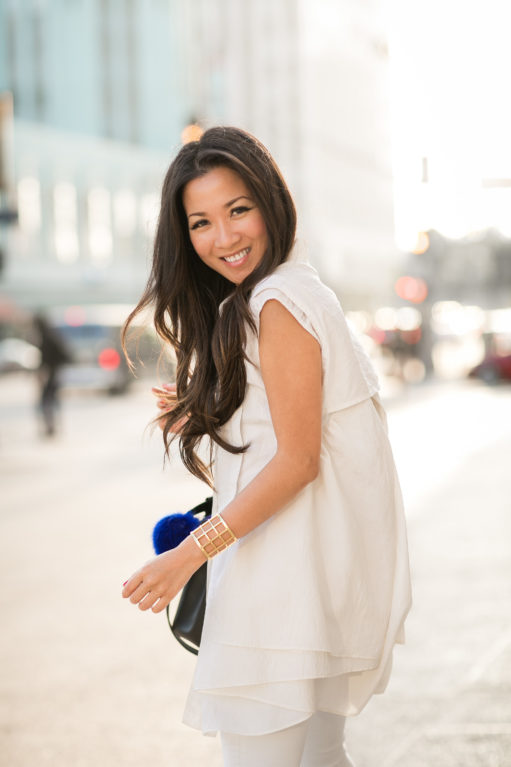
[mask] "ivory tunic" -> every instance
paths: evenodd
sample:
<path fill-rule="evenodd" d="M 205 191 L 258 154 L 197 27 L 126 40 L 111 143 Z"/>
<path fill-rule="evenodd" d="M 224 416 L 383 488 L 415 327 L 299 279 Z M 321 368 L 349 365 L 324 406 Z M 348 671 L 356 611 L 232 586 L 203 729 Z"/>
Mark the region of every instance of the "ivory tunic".
<path fill-rule="evenodd" d="M 322 437 L 319 475 L 278 513 L 209 562 L 206 616 L 197 664 L 183 722 L 210 735 L 222 730 L 246 735 L 267 733 L 297 724 L 319 709 L 346 716 L 359 713 L 373 694 L 384 690 L 390 675 L 393 644 L 405 641 L 403 626 L 411 601 L 408 555 L 402 498 L 387 433 L 385 415 L 379 398 L 377 377 L 367 356 L 350 331 L 335 294 L 321 282 L 315 270 L 308 264 L 288 260 L 255 286 L 249 303 L 258 327 L 260 310 L 268 299 L 278 299 L 321 345 L 323 382 Z M 230 444 L 251 444 L 246 453 L 235 455 L 217 447 L 214 464 L 215 510 L 221 511 L 258 474 L 276 452 L 276 440 L 260 368 L 257 335 L 247 329 L 247 387 L 245 400 L 222 430 Z"/>

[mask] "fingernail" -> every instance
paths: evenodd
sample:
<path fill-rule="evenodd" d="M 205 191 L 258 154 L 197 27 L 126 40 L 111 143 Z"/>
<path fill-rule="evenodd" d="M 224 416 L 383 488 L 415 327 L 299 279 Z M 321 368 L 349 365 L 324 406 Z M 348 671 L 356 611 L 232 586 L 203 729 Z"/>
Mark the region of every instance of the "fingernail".
<path fill-rule="evenodd" d="M 123 584 L 123 586 L 125 586 L 127 582 L 126 580 Z"/>

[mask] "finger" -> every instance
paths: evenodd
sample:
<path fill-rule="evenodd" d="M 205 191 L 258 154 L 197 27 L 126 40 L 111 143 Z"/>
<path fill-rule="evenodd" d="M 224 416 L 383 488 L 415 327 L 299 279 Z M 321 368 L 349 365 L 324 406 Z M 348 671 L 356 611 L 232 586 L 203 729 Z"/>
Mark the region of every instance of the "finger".
<path fill-rule="evenodd" d="M 142 582 L 132 593 L 129 599 L 132 604 L 137 604 L 149 593 L 149 589 L 147 585 Z"/>
<path fill-rule="evenodd" d="M 151 391 L 156 395 L 175 396 L 177 392 L 176 384 L 163 384 L 160 386 L 155 386 L 151 387 Z"/>
<path fill-rule="evenodd" d="M 170 431 L 176 434 L 180 433 L 182 429 L 188 421 L 188 416 L 183 416 L 171 427 Z M 170 412 L 172 409 L 173 408 L 163 411 L 157 416 L 158 420 L 158 427 L 163 431 L 166 424 L 166 420 L 162 417 L 166 412 Z"/>
<path fill-rule="evenodd" d="M 138 606 L 140 610 L 145 611 L 154 606 L 160 597 L 156 592 L 150 592 L 139 602 Z"/>
<path fill-rule="evenodd" d="M 174 433 L 179 433 L 187 422 L 188 420 L 188 416 L 184 416 L 176 422 L 170 430 Z"/>
<path fill-rule="evenodd" d="M 132 576 L 123 584 L 122 597 L 127 599 L 133 592 L 142 582 L 142 576 L 137 573 Z"/>
<path fill-rule="evenodd" d="M 155 397 L 165 398 L 165 401 L 175 401 L 177 398 L 177 394 L 175 390 L 168 390 L 162 387 L 152 387 L 151 392 Z"/>
<path fill-rule="evenodd" d="M 160 597 L 160 598 L 155 605 L 151 608 L 153 613 L 160 613 L 166 608 L 170 601 L 169 599 L 162 597 Z"/>

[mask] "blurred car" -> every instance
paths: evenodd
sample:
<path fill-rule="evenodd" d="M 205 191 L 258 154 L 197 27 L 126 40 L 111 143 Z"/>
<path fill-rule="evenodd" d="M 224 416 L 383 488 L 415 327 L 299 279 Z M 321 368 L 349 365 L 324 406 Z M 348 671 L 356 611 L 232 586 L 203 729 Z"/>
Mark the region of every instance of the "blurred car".
<path fill-rule="evenodd" d="M 20 338 L 14 337 L 0 340 L 0 373 L 18 372 L 21 371 L 31 372 L 38 369 L 41 355 L 39 349 L 35 346 Z"/>
<path fill-rule="evenodd" d="M 112 394 L 122 393 L 127 390 L 133 379 L 125 359 L 121 346 L 120 335 L 123 322 L 129 312 L 125 306 L 98 305 L 98 306 L 76 306 L 52 309 L 48 314 L 50 324 L 59 334 L 68 350 L 72 362 L 63 366 L 59 372 L 60 385 L 65 389 L 81 389 L 105 391 Z"/>
<path fill-rule="evenodd" d="M 473 378 L 477 378 L 489 384 L 493 384 L 502 381 L 511 381 L 511 355 L 488 354 L 480 363 L 469 372 L 469 376 Z"/>

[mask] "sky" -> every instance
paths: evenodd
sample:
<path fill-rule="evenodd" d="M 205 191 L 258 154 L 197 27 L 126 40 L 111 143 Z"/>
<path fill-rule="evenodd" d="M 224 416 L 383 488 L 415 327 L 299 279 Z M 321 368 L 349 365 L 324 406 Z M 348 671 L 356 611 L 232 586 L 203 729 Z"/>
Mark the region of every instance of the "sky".
<path fill-rule="evenodd" d="M 432 227 L 449 236 L 461 236 L 493 225 L 511 237 L 511 41 L 511 1 L 505 0 L 386 0 L 390 57 L 390 75 L 395 187 L 396 226 L 398 245 L 405 250 L 412 246 L 417 232 Z M 509 187 L 487 186 L 493 179 L 508 180 Z M 423 156 L 428 158 L 428 183 L 423 183 Z"/>

